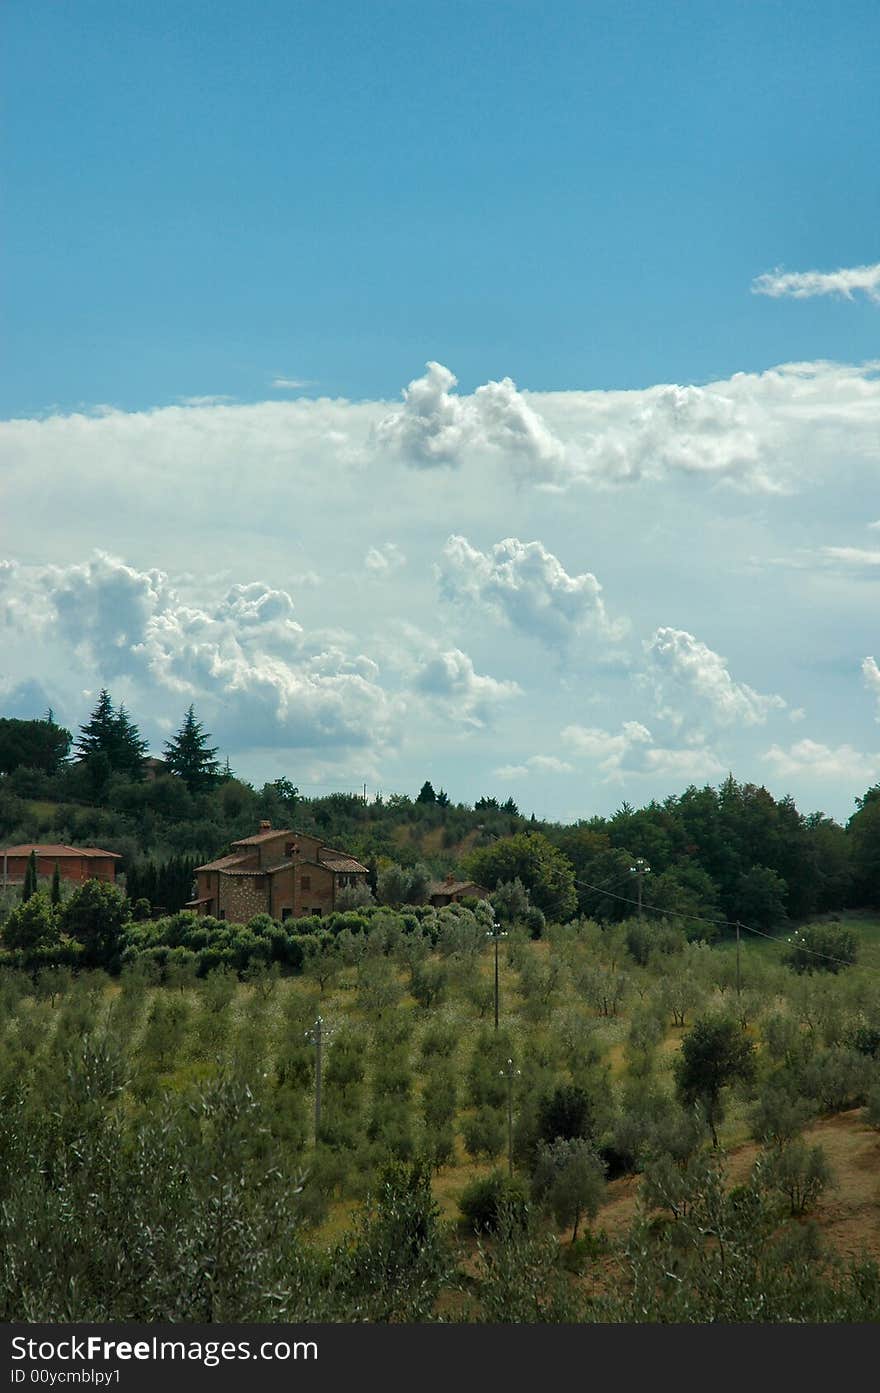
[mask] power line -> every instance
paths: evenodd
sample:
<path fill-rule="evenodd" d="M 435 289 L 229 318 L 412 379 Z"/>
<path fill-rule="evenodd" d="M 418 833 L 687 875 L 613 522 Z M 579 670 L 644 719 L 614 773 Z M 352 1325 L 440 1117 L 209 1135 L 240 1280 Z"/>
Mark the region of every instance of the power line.
<path fill-rule="evenodd" d="M 727 920 L 723 917 L 709 918 L 704 915 L 698 915 L 641 903 L 640 901 L 613 892 L 596 885 L 575 878 L 575 884 L 619 901 L 649 910 L 657 914 L 683 918 L 696 922 L 708 924 L 714 927 L 725 927 L 737 928 L 768 940 L 776 944 L 781 944 L 783 940 L 740 922 Z M 853 966 L 851 962 L 799 944 L 800 950 L 812 956 L 846 967 Z"/>

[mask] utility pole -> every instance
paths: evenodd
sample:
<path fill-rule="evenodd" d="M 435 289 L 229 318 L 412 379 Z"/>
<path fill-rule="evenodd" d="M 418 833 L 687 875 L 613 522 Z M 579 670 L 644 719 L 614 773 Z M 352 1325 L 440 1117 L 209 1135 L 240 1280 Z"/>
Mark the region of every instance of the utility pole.
<path fill-rule="evenodd" d="M 315 1047 L 315 1118 L 314 1125 L 316 1145 L 317 1144 L 320 1132 L 321 1109 L 322 1069 L 322 1050 L 325 1039 L 323 1018 L 318 1014 L 313 1026 L 306 1034 Z"/>
<path fill-rule="evenodd" d="M 496 919 L 493 924 L 493 928 L 487 932 L 487 936 L 493 939 L 494 943 L 494 1026 L 496 1033 L 499 1028 L 499 941 L 507 936 L 506 932 L 501 930 L 501 926 Z"/>
<path fill-rule="evenodd" d="M 650 873 L 651 868 L 644 858 L 638 857 L 630 868 L 630 873 L 636 876 L 637 886 L 638 918 L 642 918 L 643 913 L 642 904 L 642 891 L 643 879 L 646 874 Z"/>
<path fill-rule="evenodd" d="M 508 1058 L 505 1067 L 499 1071 L 500 1075 L 506 1079 L 507 1087 L 507 1112 L 508 1134 L 508 1162 L 509 1174 L 513 1176 L 513 1079 L 520 1074 L 520 1070 L 515 1068 L 512 1058 Z"/>

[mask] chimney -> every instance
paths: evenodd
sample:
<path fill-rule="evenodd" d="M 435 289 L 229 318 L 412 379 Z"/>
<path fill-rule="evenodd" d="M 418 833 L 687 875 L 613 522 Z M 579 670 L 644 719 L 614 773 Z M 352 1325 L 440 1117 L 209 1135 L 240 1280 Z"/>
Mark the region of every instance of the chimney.
<path fill-rule="evenodd" d="M 267 832 L 271 830 L 271 821 L 267 820 L 262 820 L 259 825 L 259 829 L 260 833 Z"/>

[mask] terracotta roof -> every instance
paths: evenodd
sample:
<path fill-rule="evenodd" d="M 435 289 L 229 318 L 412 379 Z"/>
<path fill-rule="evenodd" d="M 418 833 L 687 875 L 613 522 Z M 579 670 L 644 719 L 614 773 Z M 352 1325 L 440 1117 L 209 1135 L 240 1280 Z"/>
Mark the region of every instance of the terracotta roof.
<path fill-rule="evenodd" d="M 232 843 L 233 846 L 241 847 L 248 846 L 257 846 L 268 840 L 284 836 L 291 836 L 296 835 L 288 829 L 269 829 L 246 838 L 240 839 Z"/>
<path fill-rule="evenodd" d="M 428 888 L 428 897 L 458 894 L 471 890 L 480 891 L 484 896 L 489 894 L 488 889 L 472 881 L 458 881 L 444 880 L 431 882 Z"/>
<path fill-rule="evenodd" d="M 79 848 L 67 845 L 53 844 L 25 844 L 0 849 L 0 855 L 13 856 L 29 856 L 32 851 L 36 852 L 38 857 L 63 859 L 73 857 L 104 858 L 121 859 L 120 854 L 107 851 L 97 848 Z"/>
<path fill-rule="evenodd" d="M 331 851 L 329 856 L 323 848 L 319 851 L 320 863 L 337 872 L 360 873 L 368 873 L 368 868 L 363 865 L 353 858 L 343 853 Z"/>
<path fill-rule="evenodd" d="M 250 858 L 245 854 L 235 854 L 222 857 L 200 866 L 196 867 L 196 871 L 221 870 L 226 871 L 232 867 L 240 867 Z"/>
<path fill-rule="evenodd" d="M 211 901 L 211 897 L 204 897 L 186 902 L 184 908 L 188 908 L 210 903 Z"/>

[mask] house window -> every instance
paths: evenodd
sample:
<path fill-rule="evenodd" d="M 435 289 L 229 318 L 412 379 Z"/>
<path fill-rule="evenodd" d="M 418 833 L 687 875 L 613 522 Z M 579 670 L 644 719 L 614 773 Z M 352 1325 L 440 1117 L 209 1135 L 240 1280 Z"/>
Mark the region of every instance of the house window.
<path fill-rule="evenodd" d="M 221 920 L 225 920 L 226 916 L 226 909 L 218 909 L 216 917 Z"/>
<path fill-rule="evenodd" d="M 313 916 L 322 917 L 322 907 L 315 907 L 310 911 Z"/>
<path fill-rule="evenodd" d="M 311 880 L 310 875 L 302 875 L 300 884 L 303 891 L 311 890 Z"/>
<path fill-rule="evenodd" d="M 284 922 L 293 916 L 293 909 L 286 906 L 281 908 L 281 920 Z"/>

